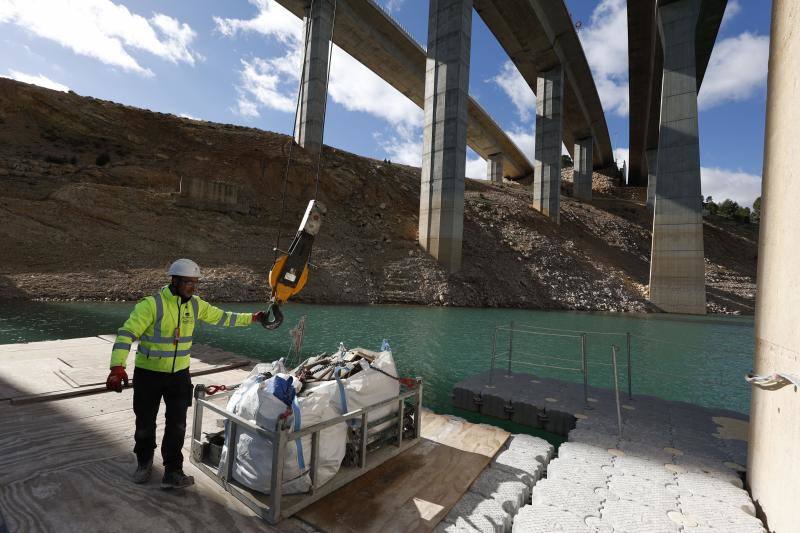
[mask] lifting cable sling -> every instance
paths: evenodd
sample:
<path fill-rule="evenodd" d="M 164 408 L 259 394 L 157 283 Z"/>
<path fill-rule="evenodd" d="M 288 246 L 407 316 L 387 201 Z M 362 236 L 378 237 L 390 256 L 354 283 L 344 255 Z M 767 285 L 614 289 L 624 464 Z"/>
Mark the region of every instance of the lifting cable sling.
<path fill-rule="evenodd" d="M 321 139 L 315 167 L 315 186 L 313 199 L 309 203 L 299 228 L 288 250 L 284 251 L 280 249 L 281 230 L 283 225 L 286 208 L 287 189 L 292 159 L 292 150 L 296 140 L 300 103 L 305 91 L 307 54 L 311 36 L 311 26 L 316 4 L 330 0 L 311 0 L 310 8 L 305 26 L 302 70 L 297 95 L 292 136 L 289 143 L 286 166 L 283 178 L 281 206 L 273 257 L 273 265 L 268 277 L 270 289 L 269 304 L 261 319 L 262 325 L 268 329 L 276 329 L 283 323 L 283 316 L 279 306 L 302 289 L 307 281 L 310 256 L 314 239 L 326 210 L 324 206 L 317 202 L 320 178 L 322 153 L 330 76 L 337 5 L 337 0 L 333 1 L 333 13 L 331 23 L 331 35 L 328 47 L 327 68 L 322 113 Z"/>

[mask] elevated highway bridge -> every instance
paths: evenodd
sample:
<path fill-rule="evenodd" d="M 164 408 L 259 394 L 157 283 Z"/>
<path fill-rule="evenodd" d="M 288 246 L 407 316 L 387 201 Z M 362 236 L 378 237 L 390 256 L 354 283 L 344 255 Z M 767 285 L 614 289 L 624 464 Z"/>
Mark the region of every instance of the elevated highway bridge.
<path fill-rule="evenodd" d="M 420 202 L 420 242 L 450 273 L 460 269 L 463 226 L 463 184 L 467 144 L 489 163 L 487 174 L 492 180 L 533 174 L 533 207 L 557 222 L 559 217 L 561 147 L 564 142 L 576 163 L 575 188 L 578 197 L 591 198 L 591 170 L 609 166 L 613 161 L 613 152 L 602 107 L 586 58 L 569 14 L 562 0 L 430 0 L 427 50 L 421 46 L 372 0 L 275 0 L 305 22 L 306 38 L 297 132 L 298 143 L 315 152 L 321 148 L 327 83 L 329 43 L 333 42 L 425 110 L 422 163 L 422 190 Z M 484 109 L 468 93 L 472 8 L 483 18 L 537 97 L 536 145 L 533 165 Z"/>

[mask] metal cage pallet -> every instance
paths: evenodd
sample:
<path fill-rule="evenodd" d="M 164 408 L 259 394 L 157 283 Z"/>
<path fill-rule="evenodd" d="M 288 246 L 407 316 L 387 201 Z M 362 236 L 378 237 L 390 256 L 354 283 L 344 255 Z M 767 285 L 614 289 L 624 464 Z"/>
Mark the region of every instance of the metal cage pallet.
<path fill-rule="evenodd" d="M 197 385 L 194 393 L 193 426 L 191 449 L 191 462 L 200 470 L 269 523 L 276 524 L 283 518 L 287 518 L 418 443 L 420 436 L 423 380 L 417 377 L 415 387 L 387 400 L 349 412 L 323 422 L 294 431 L 284 422 L 278 430 L 272 430 L 256 425 L 212 403 L 207 398 L 204 385 Z M 233 479 L 233 453 L 228 452 L 226 463 L 214 468 L 203 454 L 202 429 L 203 409 L 208 409 L 228 420 L 228 429 L 225 436 L 225 444 L 228 450 L 234 450 L 238 432 L 242 427 L 273 443 L 270 488 L 269 495 L 248 489 Z M 343 465 L 335 476 L 322 486 L 317 486 L 317 474 L 320 431 L 335 425 L 356 419 L 360 420 L 360 427 L 368 430 L 354 433 L 357 439 L 356 466 Z M 285 444 L 311 434 L 310 492 L 287 495 L 282 494 Z M 368 423 L 369 412 L 394 404 L 398 405 L 398 413 Z M 233 390 L 213 396 L 217 400 L 230 396 Z M 386 431 L 385 425 L 394 420 L 394 431 Z M 413 422 L 410 428 L 406 427 L 405 418 L 410 418 Z M 409 409 L 413 410 L 413 417 L 407 417 Z M 379 447 L 370 449 L 375 442 Z"/>

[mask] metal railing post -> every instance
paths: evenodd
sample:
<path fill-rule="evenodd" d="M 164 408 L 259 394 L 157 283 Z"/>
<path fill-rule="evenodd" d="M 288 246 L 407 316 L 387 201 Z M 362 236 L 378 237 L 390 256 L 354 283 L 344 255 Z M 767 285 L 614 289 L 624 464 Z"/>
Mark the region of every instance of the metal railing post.
<path fill-rule="evenodd" d="M 584 403 L 588 405 L 588 372 L 587 349 L 586 351 L 587 343 L 587 336 L 584 332 L 581 335 L 581 357 L 583 378 L 584 398 Z"/>
<path fill-rule="evenodd" d="M 491 366 L 489 380 L 489 386 L 492 387 L 493 385 L 493 375 L 495 367 L 496 355 L 496 346 L 497 330 L 497 326 L 496 326 L 493 333 L 492 340 L 492 349 Z"/>
<path fill-rule="evenodd" d="M 626 335 L 627 349 L 627 372 L 628 392 L 629 400 L 632 400 L 632 385 L 631 376 L 632 372 L 631 357 L 631 333 L 627 331 Z"/>
<path fill-rule="evenodd" d="M 202 460 L 202 432 L 203 404 L 197 400 L 206 400 L 206 394 L 204 385 L 199 384 L 195 386 L 194 392 L 195 406 L 194 405 L 192 439 L 191 447 L 192 457 L 198 462 Z"/>
<path fill-rule="evenodd" d="M 422 412 L 421 407 L 422 409 L 423 382 L 421 378 L 417 377 L 417 391 L 415 399 L 415 403 L 414 418 L 415 420 L 414 437 L 416 439 L 420 438 L 421 434 L 421 428 L 422 424 L 421 420 Z"/>
<path fill-rule="evenodd" d="M 311 434 L 311 464 L 310 468 L 311 490 L 312 495 L 314 493 L 317 487 L 318 470 L 319 462 L 319 444 L 320 432 L 316 431 Z"/>
<path fill-rule="evenodd" d="M 618 433 L 621 438 L 622 436 L 622 424 L 621 409 L 619 395 L 619 391 L 617 367 L 617 352 L 619 348 L 615 345 L 612 345 L 612 356 L 613 378 L 617 412 L 618 424 Z"/>
<path fill-rule="evenodd" d="M 273 443 L 272 454 L 272 464 L 270 486 L 270 507 L 269 511 L 273 523 L 277 523 L 281 517 L 281 513 L 283 474 L 284 463 L 286 444 L 286 432 L 279 424 Z"/>
<path fill-rule="evenodd" d="M 511 320 L 509 327 L 508 355 L 508 375 L 511 375 L 512 371 L 512 364 L 513 342 L 513 327 L 514 323 Z"/>
<path fill-rule="evenodd" d="M 397 444 L 398 448 L 402 448 L 403 438 L 404 419 L 405 413 L 405 402 L 402 398 L 399 402 L 398 419 L 398 431 Z"/>
<path fill-rule="evenodd" d="M 227 482 L 233 480 L 233 471 L 237 450 L 238 428 L 238 424 L 233 420 L 228 420 L 228 426 L 225 437 L 227 450 L 226 461 L 223 471 L 223 480 Z"/>
<path fill-rule="evenodd" d="M 366 469 L 367 463 L 367 459 L 368 429 L 368 424 L 367 411 L 364 411 L 361 417 L 361 429 L 360 450 L 360 454 L 359 465 L 361 469 Z"/>

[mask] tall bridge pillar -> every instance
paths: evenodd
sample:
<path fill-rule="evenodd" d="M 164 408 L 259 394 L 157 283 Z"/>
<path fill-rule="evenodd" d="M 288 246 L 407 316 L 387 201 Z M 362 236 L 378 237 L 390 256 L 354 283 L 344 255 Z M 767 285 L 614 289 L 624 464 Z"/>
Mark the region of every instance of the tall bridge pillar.
<path fill-rule="evenodd" d="M 772 22 L 766 112 L 765 145 L 762 190 L 763 208 L 758 243 L 758 265 L 754 369 L 757 374 L 768 375 L 777 372 L 798 376 L 800 372 L 800 294 L 798 290 L 798 263 L 800 259 L 800 212 L 797 208 L 797 185 L 800 181 L 800 152 L 797 148 L 797 140 L 800 135 L 800 109 L 797 105 L 797 88 L 800 84 L 800 33 L 796 30 L 800 24 L 800 11 L 796 0 L 774 0 L 772 4 Z M 750 414 L 747 477 L 753 499 L 764 513 L 769 531 L 785 532 L 798 530 L 797 505 L 800 498 L 800 387 L 788 385 L 778 388 L 752 388 Z"/>
<path fill-rule="evenodd" d="M 587 200 L 592 200 L 593 148 L 593 138 L 589 137 L 577 141 L 574 146 L 574 172 L 573 176 L 574 188 L 574 196 L 580 199 Z"/>
<path fill-rule="evenodd" d="M 653 212 L 655 201 L 656 185 L 657 179 L 658 149 L 646 150 L 646 165 L 648 170 L 647 193 L 646 206 L 649 211 Z"/>
<path fill-rule="evenodd" d="M 560 65 L 548 71 L 540 72 L 537 82 L 537 106 L 533 194 L 533 207 L 558 223 L 559 219 L 562 143 L 563 121 L 563 69 Z"/>
<path fill-rule="evenodd" d="M 703 237 L 698 126 L 695 46 L 696 30 L 701 0 L 677 0 L 667 3 L 658 2 L 658 23 L 664 51 L 664 59 L 655 204 L 653 225 L 649 296 L 650 301 L 666 312 L 697 314 L 706 314 Z"/>
<path fill-rule="evenodd" d="M 497 153 L 489 156 L 487 163 L 487 178 L 493 183 L 502 184 L 503 174 L 503 153 Z"/>
<path fill-rule="evenodd" d="M 295 131 L 295 141 L 313 154 L 319 153 L 323 140 L 327 86 L 330 41 L 332 36 L 333 13 L 334 5 L 332 0 L 312 0 L 305 21 L 308 37 L 305 47 L 305 61 L 303 65 L 303 83 L 300 89 L 300 98 Z"/>
<path fill-rule="evenodd" d="M 425 88 L 423 148 L 421 180 L 419 225 L 419 243 L 449 272 L 458 271 L 461 267 L 464 203 L 464 188 L 468 115 L 468 92 L 471 34 L 472 0 L 430 0 Z"/>

